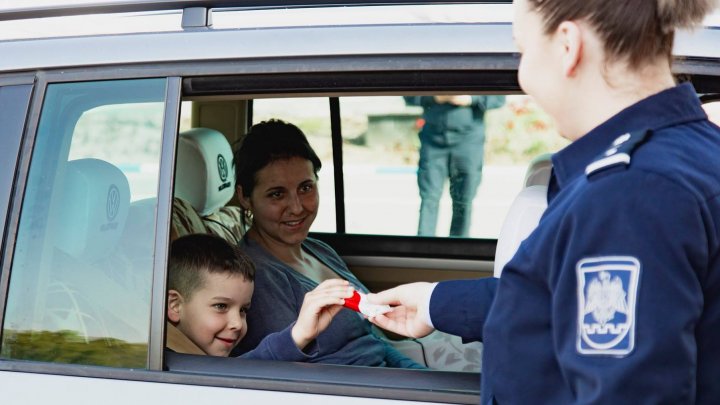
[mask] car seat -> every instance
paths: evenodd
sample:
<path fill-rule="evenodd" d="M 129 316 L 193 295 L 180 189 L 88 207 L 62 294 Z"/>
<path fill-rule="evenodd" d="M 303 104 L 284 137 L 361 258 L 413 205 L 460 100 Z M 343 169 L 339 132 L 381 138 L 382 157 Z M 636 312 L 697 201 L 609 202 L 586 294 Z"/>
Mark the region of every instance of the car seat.
<path fill-rule="evenodd" d="M 225 206 L 233 197 L 235 190 L 235 175 L 232 150 L 228 141 L 219 131 L 207 128 L 195 128 L 184 132 L 179 135 L 175 191 L 173 206 L 171 240 L 190 233 L 210 233 L 220 236 L 232 244 L 237 244 L 244 233 L 241 219 L 243 214 L 239 206 Z"/>
<path fill-rule="evenodd" d="M 536 227 L 547 206 L 547 189 L 552 167 L 551 154 L 547 154 L 536 157 L 530 164 L 525 177 L 524 187 L 516 197 L 510 207 L 503 224 L 498 238 L 494 262 L 494 277 L 500 277 L 503 268 L 514 255 L 523 240 L 527 238 Z"/>
<path fill-rule="evenodd" d="M 66 166 L 61 209 L 57 231 L 56 246 L 73 257 L 91 262 L 108 257 L 116 247 L 123 232 L 129 209 L 130 195 L 128 180 L 118 168 L 103 160 L 89 158 L 70 161 Z"/>
<path fill-rule="evenodd" d="M 57 250 L 46 298 L 46 321 L 56 328 L 76 331 L 86 340 L 103 337 L 131 341 L 143 341 L 146 337 L 145 323 L 147 318 L 147 306 L 152 273 L 147 271 L 145 297 L 138 288 L 121 242 L 130 206 L 130 190 L 128 180 L 119 168 L 103 160 L 87 158 L 70 161 L 65 165 L 61 187 L 62 191 L 57 207 L 59 213 L 52 228 L 53 242 Z"/>
<path fill-rule="evenodd" d="M 546 197 L 547 193 L 547 186 L 552 168 L 551 155 L 547 154 L 538 157 L 531 162 L 525 176 L 524 187 L 512 203 L 502 227 L 498 240 L 494 264 L 494 276 L 499 277 L 504 266 L 512 257 L 522 241 L 534 230 L 547 205 Z M 425 362 L 430 368 L 448 371 L 461 371 L 480 372 L 482 365 L 482 355 L 483 345 L 479 342 L 463 344 L 459 337 L 436 331 L 429 335 L 416 341 L 422 345 L 423 355 Z"/>

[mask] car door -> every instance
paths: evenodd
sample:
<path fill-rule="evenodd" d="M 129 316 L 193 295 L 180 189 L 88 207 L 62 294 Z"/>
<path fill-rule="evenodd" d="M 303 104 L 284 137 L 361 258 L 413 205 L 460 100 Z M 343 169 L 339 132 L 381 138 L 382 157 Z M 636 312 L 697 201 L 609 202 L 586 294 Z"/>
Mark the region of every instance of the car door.
<path fill-rule="evenodd" d="M 167 161 L 172 163 L 174 134 L 167 138 L 171 146 L 163 145 L 163 131 L 175 132 L 174 117 L 165 123 L 166 111 L 178 102 L 177 88 L 173 103 L 172 78 L 120 78 L 112 73 L 105 80 L 83 80 L 84 75 L 69 78 L 51 74 L 38 79 L 30 117 L 26 122 L 20 101 L 11 109 L 2 109 L 20 121 L 7 145 L 19 145 L 23 128 L 27 128 L 6 231 L 10 234 L 2 256 L 4 309 L 2 319 L 2 384 L 5 392 L 27 390 L 27 383 L 45 381 L 51 386 L 67 379 L 47 377 L 51 374 L 76 374 L 79 369 L 68 365 L 101 366 L 119 369 L 110 374 L 132 369 L 148 369 L 152 357 L 150 328 L 155 244 L 167 239 L 167 228 L 156 232 L 156 220 L 168 212 L 159 208 L 163 198 L 169 206 L 170 193 L 160 186 L 163 147 L 170 151 Z M 46 374 L 7 373 L 17 361 L 32 361 L 30 369 Z M 36 398 L 54 394 L 38 390 L 26 398 Z M 27 107 L 29 85 L 22 92 Z M 167 174 L 171 175 L 172 165 L 165 162 Z M 3 88 L 0 97 L 13 94 Z M 15 173 L 15 166 L 2 173 Z M 2 151 L 10 156 L 12 149 Z"/>

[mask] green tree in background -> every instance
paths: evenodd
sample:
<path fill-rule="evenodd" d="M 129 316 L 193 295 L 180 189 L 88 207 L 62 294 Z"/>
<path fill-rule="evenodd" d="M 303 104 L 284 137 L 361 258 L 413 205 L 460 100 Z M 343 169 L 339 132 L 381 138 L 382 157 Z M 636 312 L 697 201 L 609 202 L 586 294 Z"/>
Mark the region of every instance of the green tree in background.
<path fill-rule="evenodd" d="M 6 330 L 4 333 L 1 354 L 3 358 L 61 363 L 93 365 L 130 368 L 142 368 L 146 367 L 147 349 L 147 343 L 130 343 L 110 338 L 99 338 L 91 339 L 87 342 L 74 331 L 45 331 L 35 332 Z"/>

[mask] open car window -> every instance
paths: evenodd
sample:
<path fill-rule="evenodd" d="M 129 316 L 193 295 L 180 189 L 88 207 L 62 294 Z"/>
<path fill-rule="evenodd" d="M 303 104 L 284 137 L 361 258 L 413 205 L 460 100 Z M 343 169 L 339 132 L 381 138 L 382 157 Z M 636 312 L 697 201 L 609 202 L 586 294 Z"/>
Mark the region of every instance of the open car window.
<path fill-rule="evenodd" d="M 477 181 L 478 187 L 457 198 L 471 201 L 472 209 L 467 238 L 497 239 L 507 211 L 515 196 L 523 186 L 527 169 L 533 159 L 544 154 L 555 152 L 567 144 L 555 131 L 553 121 L 527 97 L 520 95 L 479 95 L 481 106 L 456 114 L 431 111 L 425 114 L 423 104 L 438 94 L 419 96 L 351 96 L 339 98 L 339 116 L 342 157 L 344 228 L 348 234 L 423 236 L 458 236 L 451 233 L 453 210 L 452 193 L 462 193 L 454 188 L 467 187 L 463 183 Z M 296 124 L 304 131 L 323 161 L 321 191 L 322 208 L 312 231 L 321 232 L 334 231 L 335 212 L 330 208 L 337 202 L 332 174 L 332 152 L 329 98 L 267 98 L 252 100 L 252 123 L 272 118 L 279 118 Z M 424 195 L 437 194 L 435 232 L 422 232 L 419 225 Z M 424 172 L 421 168 L 422 140 L 422 130 L 443 135 L 434 148 L 431 139 L 425 146 L 431 154 L 424 165 L 432 168 Z M 453 126 L 482 125 L 476 129 L 457 128 Z M 476 137 L 474 141 L 463 141 L 461 137 Z M 428 118 L 436 117 L 437 121 L 427 122 Z M 469 170 L 467 175 L 455 172 Z M 439 177 L 428 184 L 432 176 Z"/>

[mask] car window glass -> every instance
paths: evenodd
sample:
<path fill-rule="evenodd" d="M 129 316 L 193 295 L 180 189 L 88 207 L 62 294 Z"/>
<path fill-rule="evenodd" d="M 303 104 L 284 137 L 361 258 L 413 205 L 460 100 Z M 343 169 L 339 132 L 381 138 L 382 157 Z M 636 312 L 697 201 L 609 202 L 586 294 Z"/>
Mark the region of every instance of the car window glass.
<path fill-rule="evenodd" d="M 528 165 L 537 156 L 558 150 L 568 143 L 558 136 L 550 119 L 526 96 L 504 96 L 495 95 L 456 97 L 441 95 L 420 96 L 341 97 L 346 223 L 347 233 L 395 235 L 452 236 L 496 239 L 510 204 L 522 187 Z M 458 213 L 458 219 L 453 221 L 453 211 Z M 452 191 L 457 201 L 454 208 Z M 470 204 L 470 211 L 461 208 Z M 469 105 L 461 106 L 464 99 Z"/>
<path fill-rule="evenodd" d="M 101 159 L 118 167 L 126 176 L 130 185 L 131 201 L 155 197 L 157 193 L 160 148 L 161 144 L 158 135 L 161 129 L 164 106 L 162 102 L 153 102 L 143 103 L 134 103 L 109 105 L 97 107 L 83 113 L 76 125 L 73 133 L 68 160 L 91 158 Z M 112 134 L 105 137 L 102 142 L 98 142 L 98 134 Z"/>
<path fill-rule="evenodd" d="M 322 162 L 322 167 L 318 174 L 319 179 L 318 188 L 320 195 L 321 206 L 311 229 L 316 232 L 335 232 L 336 228 L 334 178 L 330 115 L 329 98 L 314 97 L 316 98 L 293 98 L 259 99 L 253 100 L 252 123 L 258 123 L 270 119 L 280 119 L 298 126 L 307 137 L 310 144 Z"/>
<path fill-rule="evenodd" d="M 166 80 L 162 79 L 52 84 L 47 87 L 27 183 L 12 264 L 0 355 L 5 358 L 127 367 L 142 367 L 146 364 L 158 176 Z"/>

